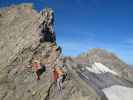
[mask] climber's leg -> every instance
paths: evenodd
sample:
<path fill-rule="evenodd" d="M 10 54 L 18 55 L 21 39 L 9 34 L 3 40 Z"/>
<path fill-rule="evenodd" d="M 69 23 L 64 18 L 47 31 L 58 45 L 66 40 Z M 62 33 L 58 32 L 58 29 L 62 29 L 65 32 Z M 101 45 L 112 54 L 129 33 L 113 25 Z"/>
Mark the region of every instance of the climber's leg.
<path fill-rule="evenodd" d="M 63 76 L 60 76 L 60 80 L 59 83 L 61 92 L 62 90 L 62 86 L 63 86 L 62 82 Z"/>
<path fill-rule="evenodd" d="M 40 80 L 39 74 L 39 70 L 35 72 L 36 76 L 36 80 Z"/>
<path fill-rule="evenodd" d="M 60 93 L 62 93 L 62 76 L 60 76 L 57 80 L 57 87 Z"/>
<path fill-rule="evenodd" d="M 59 81 L 60 81 L 58 77 L 57 82 L 57 87 L 60 92 L 60 85 Z"/>

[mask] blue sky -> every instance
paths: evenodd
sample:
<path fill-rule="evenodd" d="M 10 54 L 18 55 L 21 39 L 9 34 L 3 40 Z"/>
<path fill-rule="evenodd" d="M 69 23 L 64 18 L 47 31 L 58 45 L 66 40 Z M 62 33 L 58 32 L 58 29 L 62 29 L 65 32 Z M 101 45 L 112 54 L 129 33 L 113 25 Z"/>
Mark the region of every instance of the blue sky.
<path fill-rule="evenodd" d="M 75 56 L 92 48 L 104 48 L 117 54 L 121 59 L 130 64 L 133 64 L 133 1 L 131 0 L 0 0 L 0 7 L 8 6 L 9 5 L 16 4 L 24 2 L 32 2 L 35 6 L 35 8 L 39 11 L 45 7 L 47 6 L 53 8 L 55 12 L 55 16 L 56 20 L 55 25 L 55 29 L 57 36 L 57 43 L 63 47 L 63 51 L 64 55 L 70 55 Z"/>

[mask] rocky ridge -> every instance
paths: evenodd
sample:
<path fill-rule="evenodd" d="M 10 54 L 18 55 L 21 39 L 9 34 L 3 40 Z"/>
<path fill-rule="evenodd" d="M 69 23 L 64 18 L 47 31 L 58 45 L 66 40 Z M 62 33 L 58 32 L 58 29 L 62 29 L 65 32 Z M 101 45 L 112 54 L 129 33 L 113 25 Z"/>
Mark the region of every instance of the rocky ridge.
<path fill-rule="evenodd" d="M 62 96 L 57 93 L 57 88 L 53 85 L 52 76 L 52 66 L 59 65 L 57 64 L 62 64 L 61 48 L 57 50 L 58 46 L 56 44 L 54 47 L 52 46 L 56 41 L 54 30 L 53 25 L 54 27 L 54 17 L 52 9 L 48 8 L 47 8 L 43 10 L 39 13 L 33 9 L 31 8 L 33 8 L 31 4 L 20 4 L 20 5 L 4 8 L 0 10 L 0 36 L 1 34 L 0 41 L 0 95 L 0 99 L 3 100 L 53 100 L 51 99 L 57 100 L 55 99 L 62 100 L 79 100 L 83 99 L 86 100 L 93 97 L 95 99 L 101 97 L 96 96 L 95 92 L 93 91 L 92 93 L 88 94 L 88 92 L 84 92 L 84 95 L 82 91 L 90 91 L 87 89 L 83 90 L 83 89 L 79 87 L 84 87 L 81 85 L 76 85 L 77 81 L 70 79 L 64 83 L 65 84 L 65 89 L 63 89 L 63 96 Z M 31 66 L 32 62 L 33 59 L 37 59 L 41 61 L 41 63 L 47 65 L 46 72 L 44 72 L 41 76 L 41 80 L 36 82 L 34 72 Z"/>

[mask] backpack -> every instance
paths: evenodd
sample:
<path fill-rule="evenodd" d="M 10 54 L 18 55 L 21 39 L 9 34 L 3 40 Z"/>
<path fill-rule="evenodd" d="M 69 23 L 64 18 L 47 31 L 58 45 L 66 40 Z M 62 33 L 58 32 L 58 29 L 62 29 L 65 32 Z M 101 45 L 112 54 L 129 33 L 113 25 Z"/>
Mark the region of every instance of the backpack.
<path fill-rule="evenodd" d="M 53 72 L 53 77 L 54 81 L 58 81 L 57 80 L 59 77 L 59 75 L 55 69 Z"/>

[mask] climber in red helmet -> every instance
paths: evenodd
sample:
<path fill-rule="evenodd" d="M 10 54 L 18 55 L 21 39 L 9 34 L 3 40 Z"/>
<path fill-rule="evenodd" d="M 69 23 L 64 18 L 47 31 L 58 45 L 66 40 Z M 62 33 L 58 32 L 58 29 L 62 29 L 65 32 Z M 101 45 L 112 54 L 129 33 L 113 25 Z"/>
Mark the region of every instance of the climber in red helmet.
<path fill-rule="evenodd" d="M 40 61 L 36 60 L 34 60 L 33 63 L 34 71 L 35 69 L 36 80 L 40 80 L 40 71 L 42 67 L 41 66 Z"/>

